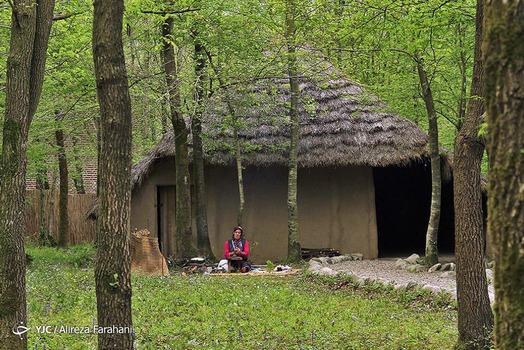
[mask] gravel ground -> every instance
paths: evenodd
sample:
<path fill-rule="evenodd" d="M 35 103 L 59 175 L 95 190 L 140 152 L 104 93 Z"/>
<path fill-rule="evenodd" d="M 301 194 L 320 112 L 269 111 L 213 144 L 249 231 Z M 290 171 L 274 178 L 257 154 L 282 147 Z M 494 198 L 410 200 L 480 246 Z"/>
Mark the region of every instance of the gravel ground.
<path fill-rule="evenodd" d="M 395 265 L 397 259 L 377 259 L 373 260 L 367 260 L 345 261 L 328 266 L 336 273 L 342 272 L 357 276 L 364 279 L 369 278 L 373 280 L 379 279 L 385 283 L 391 282 L 395 285 L 407 285 L 410 281 L 422 286 L 428 286 L 437 290 L 439 288 L 450 292 L 456 299 L 456 280 L 454 276 L 444 276 L 444 272 L 411 272 L 396 268 Z M 488 287 L 491 303 L 494 299 L 493 285 L 491 283 Z"/>

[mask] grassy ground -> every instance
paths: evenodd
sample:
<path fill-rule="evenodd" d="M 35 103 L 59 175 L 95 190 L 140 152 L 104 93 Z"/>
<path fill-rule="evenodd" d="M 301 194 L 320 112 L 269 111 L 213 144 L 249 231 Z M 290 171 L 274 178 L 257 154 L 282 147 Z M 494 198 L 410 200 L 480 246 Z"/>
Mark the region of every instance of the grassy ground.
<path fill-rule="evenodd" d="M 452 349 L 457 335 L 456 312 L 446 299 L 432 299 L 421 291 L 395 292 L 391 289 L 371 284 L 355 290 L 351 281 L 340 277 L 320 278 L 302 274 L 288 276 L 204 275 L 182 275 L 174 272 L 170 278 L 133 277 L 133 320 L 137 349 Z M 27 274 L 29 325 L 32 329 L 27 333 L 30 349 L 96 349 L 96 336 L 91 332 L 96 320 L 96 303 L 92 262 L 93 248 L 89 246 L 77 246 L 64 251 L 51 248 L 28 247 L 28 252 L 33 258 Z M 91 331 L 87 334 L 74 333 L 74 326 L 79 331 Z M 46 325 L 49 333 L 42 332 Z"/>

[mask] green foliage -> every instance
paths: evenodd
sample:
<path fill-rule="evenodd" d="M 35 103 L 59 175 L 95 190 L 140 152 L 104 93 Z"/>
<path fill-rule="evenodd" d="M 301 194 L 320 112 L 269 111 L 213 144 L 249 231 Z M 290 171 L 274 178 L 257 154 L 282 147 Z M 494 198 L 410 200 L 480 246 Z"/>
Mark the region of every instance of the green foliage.
<path fill-rule="evenodd" d="M 391 110 L 411 119 L 427 129 L 424 104 L 419 93 L 419 84 L 412 56 L 417 53 L 424 57 L 439 115 L 440 141 L 452 151 L 457 128 L 461 124 L 460 111 L 469 87 L 472 61 L 474 26 L 474 0 L 463 0 L 443 3 L 437 0 L 393 3 L 387 0 L 374 0 L 362 2 L 316 0 L 312 1 L 296 1 L 296 38 L 298 45 L 319 49 L 351 78 L 362 83 L 388 104 Z M 126 2 L 123 35 L 133 112 L 133 160 L 138 162 L 170 127 L 167 122 L 166 89 L 159 52 L 162 44 L 161 24 L 165 16 L 173 16 L 175 23 L 174 35 L 170 40 L 175 45 L 184 115 L 191 117 L 197 108 L 194 102 L 195 73 L 194 43 L 200 42 L 217 68 L 217 72 L 208 66 L 204 71 L 208 78 L 206 95 L 215 95 L 220 92 L 217 75 L 221 76 L 226 86 L 239 89 L 267 77 L 285 77 L 284 32 L 284 2 L 273 0 L 262 1 L 246 0 L 181 1 L 170 4 L 156 0 L 131 0 Z M 68 138 L 81 135 L 89 142 L 74 146 L 68 144 L 67 156 L 72 163 L 86 156 L 96 157 L 96 123 L 98 114 L 91 51 L 92 4 L 88 0 L 57 1 L 56 13 L 72 16 L 54 22 L 48 54 L 46 79 L 41 103 L 32 126 L 28 148 L 28 173 L 31 178 L 40 173 L 53 173 L 56 166 L 54 146 L 54 129 L 60 125 Z M 0 50 L 0 110 L 3 116 L 3 85 L 5 81 L 5 60 L 8 47 L 10 11 L 0 11 Z M 247 124 L 242 116 L 247 104 L 253 103 L 245 91 L 243 104 L 234 106 L 239 118 L 234 123 L 239 130 L 257 127 Z M 160 14 L 165 10 L 199 9 L 177 14 Z M 55 122 L 56 112 L 64 112 L 62 125 Z M 313 114 L 315 105 L 304 100 L 306 110 Z M 300 75 L 311 74 L 310 69 L 304 69 Z M 217 147 L 210 142 L 209 152 Z M 274 92 L 267 91 L 271 99 Z"/>
<path fill-rule="evenodd" d="M 26 248 L 27 255 L 31 256 L 36 265 L 48 267 L 53 266 L 60 266 L 67 265 L 71 267 L 82 268 L 88 268 L 93 267 L 95 248 L 91 245 L 87 244 L 77 245 L 73 245 L 65 249 L 59 248 L 40 247 L 29 243 Z"/>
<path fill-rule="evenodd" d="M 478 136 L 482 136 L 487 137 L 488 132 L 489 128 L 488 123 L 486 122 L 482 122 L 480 125 L 479 131 L 478 132 Z"/>
<path fill-rule="evenodd" d="M 421 291 L 407 291 L 399 295 L 390 288 L 371 283 L 359 288 L 354 287 L 352 278 L 336 276 L 313 277 L 307 274 L 303 276 L 195 275 L 184 276 L 177 274 L 167 278 L 133 276 L 133 328 L 136 333 L 136 344 L 138 349 L 172 348 L 177 349 L 292 349 L 296 348 L 309 349 L 343 348 L 364 349 L 435 349 L 452 348 L 456 337 L 456 311 L 434 301 L 428 294 Z M 72 247 L 67 250 L 29 246 L 27 250 L 35 258 L 27 273 L 28 291 L 29 325 L 32 329 L 28 334 L 29 348 L 96 349 L 97 340 L 95 334 L 38 333 L 35 326 L 68 327 L 93 327 L 96 323 L 96 302 L 93 269 L 73 268 L 71 262 L 88 253 L 93 257 L 94 249 L 88 246 Z"/>
<path fill-rule="evenodd" d="M 440 142 L 449 149 L 453 149 L 456 132 L 461 123 L 462 113 L 461 104 L 467 105 L 467 100 L 472 71 L 475 24 L 475 1 L 469 0 L 446 2 L 435 0 L 415 2 L 395 2 L 380 0 L 361 2 L 345 2 L 326 0 L 318 0 L 318 9 L 311 17 L 312 27 L 320 28 L 320 23 L 330 23 L 330 26 L 322 26 L 323 30 L 310 30 L 306 36 L 320 48 L 351 77 L 367 86 L 391 107 L 395 112 L 416 122 L 423 128 L 427 128 L 425 107 L 421 97 L 414 56 L 418 53 L 423 59 L 430 78 L 431 87 L 439 116 Z"/>
<path fill-rule="evenodd" d="M 88 265 L 92 265 L 94 250 L 92 246 L 84 245 L 80 246 L 72 246 L 66 250 L 33 246 L 28 246 L 27 251 L 33 260 L 27 271 L 28 323 L 31 330 L 28 334 L 31 349 L 41 348 L 45 345 L 51 349 L 96 349 L 96 337 L 88 334 L 46 334 L 37 332 L 36 327 L 51 325 L 54 332 L 54 326 L 92 326 L 96 315 L 96 301 L 94 279 L 92 268 L 84 268 Z"/>

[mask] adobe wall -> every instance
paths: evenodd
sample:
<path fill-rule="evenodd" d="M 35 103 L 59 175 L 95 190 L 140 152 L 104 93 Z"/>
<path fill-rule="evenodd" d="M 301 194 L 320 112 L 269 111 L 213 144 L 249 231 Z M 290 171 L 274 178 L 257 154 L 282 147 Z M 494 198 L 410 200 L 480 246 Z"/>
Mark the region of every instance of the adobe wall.
<path fill-rule="evenodd" d="M 299 170 L 299 186 L 298 190 L 299 212 L 299 226 L 302 246 L 308 248 L 333 248 L 345 253 L 356 252 L 364 254 L 365 259 L 378 257 L 374 191 L 371 167 L 346 167 L 337 169 L 319 168 Z M 267 260 L 277 261 L 287 258 L 287 170 L 283 168 L 255 168 L 249 167 L 244 171 L 245 199 L 245 210 L 243 224 L 246 236 L 252 247 L 252 260 L 261 264 Z M 207 181 L 209 194 L 208 211 L 209 229 L 215 255 L 222 255 L 218 245 L 230 237 L 236 218 L 236 212 L 238 205 L 238 192 L 235 181 L 236 174 L 233 168 L 214 167 L 208 172 Z"/>
<path fill-rule="evenodd" d="M 371 167 L 343 167 L 338 169 L 318 168 L 300 170 L 298 195 L 299 205 L 299 221 L 302 246 L 308 248 L 333 248 L 345 253 L 356 252 L 364 254 L 365 259 L 378 257 L 374 188 Z M 251 260 L 256 263 L 263 263 L 267 260 L 278 261 L 287 257 L 287 170 L 283 167 L 261 168 L 247 167 L 244 173 L 245 199 L 245 208 L 243 224 L 246 236 L 251 246 Z M 238 206 L 238 189 L 236 181 L 236 170 L 232 167 L 211 166 L 206 168 L 206 183 L 208 195 L 208 219 L 210 239 L 215 256 L 221 259 L 224 242 L 230 238 L 232 229 L 236 222 Z M 155 238 L 157 232 L 156 185 L 174 185 L 174 174 L 167 170 L 167 166 L 155 166 L 141 188 L 135 190 L 133 194 L 131 215 L 132 227 L 149 229 Z M 167 160 L 162 160 L 161 164 L 167 164 Z M 194 235 L 196 241 L 196 231 L 194 227 Z"/>

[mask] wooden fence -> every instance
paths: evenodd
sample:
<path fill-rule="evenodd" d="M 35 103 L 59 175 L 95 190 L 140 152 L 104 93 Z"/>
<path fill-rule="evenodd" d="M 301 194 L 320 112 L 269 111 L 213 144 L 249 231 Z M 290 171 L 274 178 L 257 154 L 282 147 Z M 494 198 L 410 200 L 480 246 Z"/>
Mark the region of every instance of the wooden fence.
<path fill-rule="evenodd" d="M 42 193 L 39 191 L 26 191 L 26 236 L 32 240 L 38 240 L 41 224 L 47 233 L 51 234 L 55 240 L 58 240 L 58 211 L 59 195 L 58 191 L 45 191 Z M 68 244 L 90 243 L 94 242 L 96 227 L 96 222 L 92 220 L 86 220 L 86 214 L 96 196 L 95 194 L 70 194 L 68 200 L 69 235 L 68 240 Z"/>

